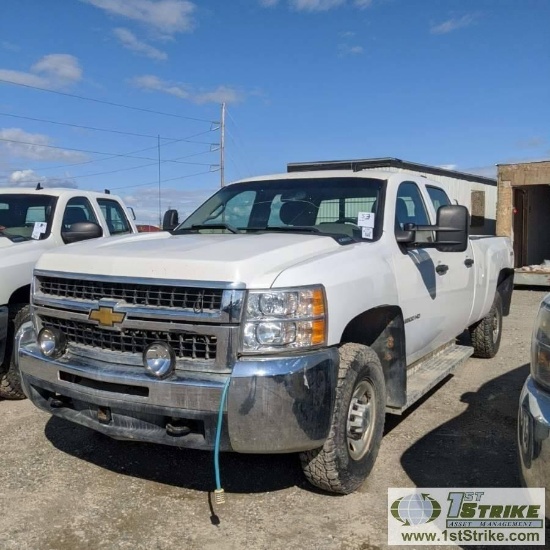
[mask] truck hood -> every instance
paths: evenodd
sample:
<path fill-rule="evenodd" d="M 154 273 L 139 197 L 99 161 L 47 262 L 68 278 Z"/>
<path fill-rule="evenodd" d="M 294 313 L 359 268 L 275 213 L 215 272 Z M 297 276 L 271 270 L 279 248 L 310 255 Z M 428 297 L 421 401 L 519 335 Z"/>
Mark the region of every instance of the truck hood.
<path fill-rule="evenodd" d="M 269 288 L 281 272 L 290 267 L 322 255 L 337 254 L 348 246 L 342 246 L 330 237 L 314 235 L 270 233 L 238 234 L 201 234 L 173 235 L 164 232 L 155 234 L 143 234 L 104 240 L 94 240 L 67 246 L 44 254 L 36 265 L 37 269 L 96 275 L 233 283 L 243 283 L 249 288 Z"/>

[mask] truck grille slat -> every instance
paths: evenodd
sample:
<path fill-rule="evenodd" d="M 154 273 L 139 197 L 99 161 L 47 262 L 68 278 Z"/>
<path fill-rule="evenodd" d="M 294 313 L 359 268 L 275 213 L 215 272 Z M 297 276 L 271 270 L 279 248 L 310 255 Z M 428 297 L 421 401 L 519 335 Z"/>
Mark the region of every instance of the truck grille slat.
<path fill-rule="evenodd" d="M 46 276 L 40 276 L 38 279 L 41 293 L 62 298 L 90 300 L 99 300 L 105 298 L 115 300 L 123 300 L 129 304 L 148 307 L 161 307 L 178 308 L 184 310 L 191 310 L 197 313 L 213 311 L 217 311 L 221 309 L 223 289 L 207 289 L 188 287 L 182 287 L 151 285 L 138 283 L 123 283 L 108 281 L 85 281 Z"/>
<path fill-rule="evenodd" d="M 122 332 L 117 332 L 108 330 L 82 322 L 46 316 L 42 316 L 43 327 L 58 329 L 64 333 L 69 343 L 93 347 L 111 351 L 131 353 L 142 353 L 148 345 L 156 341 L 162 341 L 167 343 L 172 347 L 178 359 L 185 359 L 206 360 L 215 359 L 217 347 L 217 337 L 209 335 L 200 335 L 182 332 L 166 332 L 149 330 L 127 329 Z"/>

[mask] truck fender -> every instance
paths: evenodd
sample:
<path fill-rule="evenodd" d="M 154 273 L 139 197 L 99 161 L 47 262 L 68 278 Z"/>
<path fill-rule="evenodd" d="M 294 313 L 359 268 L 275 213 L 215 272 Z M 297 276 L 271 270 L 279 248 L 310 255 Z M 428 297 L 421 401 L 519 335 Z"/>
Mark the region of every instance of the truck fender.
<path fill-rule="evenodd" d="M 406 402 L 406 355 L 404 321 L 400 306 L 382 305 L 366 311 L 353 318 L 344 329 L 341 339 L 341 344 L 350 342 L 362 344 L 370 347 L 377 353 L 383 368 L 386 386 L 388 407 L 403 407 Z"/>

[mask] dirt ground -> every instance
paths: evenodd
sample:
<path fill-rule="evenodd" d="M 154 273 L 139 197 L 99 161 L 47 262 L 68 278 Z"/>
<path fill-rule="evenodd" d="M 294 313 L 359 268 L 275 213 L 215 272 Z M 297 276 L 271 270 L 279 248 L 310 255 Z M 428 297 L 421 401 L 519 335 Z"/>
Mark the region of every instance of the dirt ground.
<path fill-rule="evenodd" d="M 387 487 L 514 487 L 519 485 L 516 451 L 516 417 L 519 394 L 529 369 L 530 338 L 535 314 L 544 291 L 515 290 L 510 318 L 505 319 L 501 350 L 493 360 L 472 359 L 402 418 L 388 417 L 385 436 L 374 471 L 359 492 L 348 496 L 333 496 L 316 491 L 305 483 L 296 456 L 247 456 L 227 453 L 221 457 L 222 479 L 227 496 L 226 504 L 212 509 L 209 493 L 213 486 L 212 454 L 146 444 L 115 441 L 37 410 L 27 401 L 0 401 L 1 468 L 0 473 L 0 546 L 1 550 L 146 549 L 266 549 L 284 548 L 365 550 L 387 546 Z"/>

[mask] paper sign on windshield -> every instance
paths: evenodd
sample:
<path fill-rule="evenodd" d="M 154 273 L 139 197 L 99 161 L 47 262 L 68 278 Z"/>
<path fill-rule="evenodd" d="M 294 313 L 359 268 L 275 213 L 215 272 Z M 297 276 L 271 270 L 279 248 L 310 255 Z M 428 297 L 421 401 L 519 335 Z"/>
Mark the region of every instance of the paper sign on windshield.
<path fill-rule="evenodd" d="M 375 214 L 370 212 L 359 212 L 358 215 L 358 220 L 357 225 L 361 227 L 363 227 L 374 228 L 375 218 Z"/>
<path fill-rule="evenodd" d="M 45 233 L 46 233 L 47 227 L 47 223 L 45 222 L 35 222 L 34 225 L 32 235 L 32 239 L 39 240 L 41 235 Z"/>
<path fill-rule="evenodd" d="M 373 237 L 373 228 L 369 227 L 362 227 L 362 238 L 372 239 Z"/>

